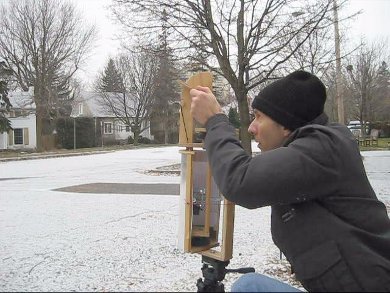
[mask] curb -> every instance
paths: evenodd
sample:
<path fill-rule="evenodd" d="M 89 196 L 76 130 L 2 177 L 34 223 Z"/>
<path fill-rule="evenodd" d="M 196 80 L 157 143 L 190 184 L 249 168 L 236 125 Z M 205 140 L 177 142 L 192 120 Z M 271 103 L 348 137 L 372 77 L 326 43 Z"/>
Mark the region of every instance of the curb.
<path fill-rule="evenodd" d="M 173 175 L 178 176 L 182 173 L 181 172 L 180 170 L 164 170 L 152 169 L 154 170 L 149 170 L 145 171 L 145 174 L 150 175 L 158 175 L 156 176 L 165 175 Z"/>
<path fill-rule="evenodd" d="M 32 160 L 41 159 L 45 159 L 61 157 L 65 157 L 80 156 L 98 154 L 103 154 L 113 152 L 111 151 L 97 151 L 93 152 L 71 153 L 63 153 L 40 155 L 30 155 L 18 157 L 0 158 L 0 164 L 4 162 L 17 161 Z M 171 175 L 172 176 L 180 176 L 181 171 L 179 170 L 168 169 L 164 169 L 172 166 L 166 166 L 164 167 L 159 167 L 155 169 L 145 171 L 145 174 L 155 176 Z"/>
<path fill-rule="evenodd" d="M 44 159 L 62 157 L 81 156 L 85 155 L 100 154 L 108 153 L 111 151 L 97 151 L 96 152 L 92 152 L 72 153 L 66 153 L 62 154 L 60 153 L 56 154 L 38 155 L 30 155 L 18 157 L 0 158 L 0 163 L 3 162 L 14 161 L 31 160 L 40 159 Z"/>

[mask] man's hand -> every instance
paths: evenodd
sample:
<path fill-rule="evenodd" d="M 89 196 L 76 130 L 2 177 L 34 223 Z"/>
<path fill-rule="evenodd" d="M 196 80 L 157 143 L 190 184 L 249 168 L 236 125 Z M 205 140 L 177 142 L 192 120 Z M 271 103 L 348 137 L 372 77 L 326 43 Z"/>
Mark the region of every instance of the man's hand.
<path fill-rule="evenodd" d="M 201 124 L 205 125 L 209 118 L 219 113 L 223 113 L 221 107 L 216 99 L 214 95 L 208 87 L 197 86 L 195 89 L 190 89 L 190 94 L 192 99 L 191 108 L 191 113 L 194 119 Z"/>

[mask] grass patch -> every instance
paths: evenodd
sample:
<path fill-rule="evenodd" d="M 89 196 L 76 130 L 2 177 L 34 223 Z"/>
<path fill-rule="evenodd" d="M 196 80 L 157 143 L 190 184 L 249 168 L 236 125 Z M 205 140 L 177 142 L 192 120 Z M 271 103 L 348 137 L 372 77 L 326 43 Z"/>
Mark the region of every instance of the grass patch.
<path fill-rule="evenodd" d="M 382 150 L 390 150 L 390 138 L 378 138 L 378 145 L 370 146 L 364 146 L 360 145 L 359 147 L 361 151 L 365 151 Z"/>

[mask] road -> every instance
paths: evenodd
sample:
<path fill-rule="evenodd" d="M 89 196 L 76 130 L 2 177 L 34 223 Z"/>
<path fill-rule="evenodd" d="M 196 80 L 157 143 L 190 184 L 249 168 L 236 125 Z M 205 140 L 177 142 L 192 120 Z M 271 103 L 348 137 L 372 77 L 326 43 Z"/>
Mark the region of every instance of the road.
<path fill-rule="evenodd" d="M 179 147 L 163 147 L 122 151 L 84 156 L 5 162 L 0 164 L 0 291 L 194 291 L 197 278 L 201 277 L 201 264 L 199 255 L 184 254 L 176 248 L 178 207 L 177 187 L 179 183 L 179 176 L 154 176 L 145 171 L 180 162 Z M 279 252 L 273 244 L 269 230 L 270 208 L 251 210 L 236 207 L 234 256 L 231 262 L 231 267 L 254 266 L 258 272 L 264 272 L 265 268 L 287 272 L 286 265 L 278 262 Z M 362 154 L 370 180 L 379 197 L 390 203 L 390 152 L 370 152 Z M 226 290 L 237 276 L 229 275 L 226 280 Z"/>

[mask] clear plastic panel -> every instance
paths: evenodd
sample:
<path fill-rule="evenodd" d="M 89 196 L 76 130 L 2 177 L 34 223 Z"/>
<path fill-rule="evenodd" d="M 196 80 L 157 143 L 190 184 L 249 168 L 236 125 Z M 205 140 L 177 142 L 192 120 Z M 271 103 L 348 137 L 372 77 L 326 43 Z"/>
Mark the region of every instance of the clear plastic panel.
<path fill-rule="evenodd" d="M 192 214 L 192 235 L 198 237 L 206 237 L 211 238 L 206 240 L 198 239 L 201 242 L 193 242 L 195 246 L 200 245 L 198 246 L 208 245 L 216 241 L 218 237 L 220 211 L 222 198 L 216 185 L 209 172 L 206 151 L 202 150 L 196 150 L 193 159 L 193 186 L 192 193 L 193 197 Z M 206 215 L 208 209 L 209 211 L 209 225 L 207 226 Z M 207 199 L 207 194 L 211 195 L 208 203 Z M 209 208 L 206 206 L 209 204 Z"/>

